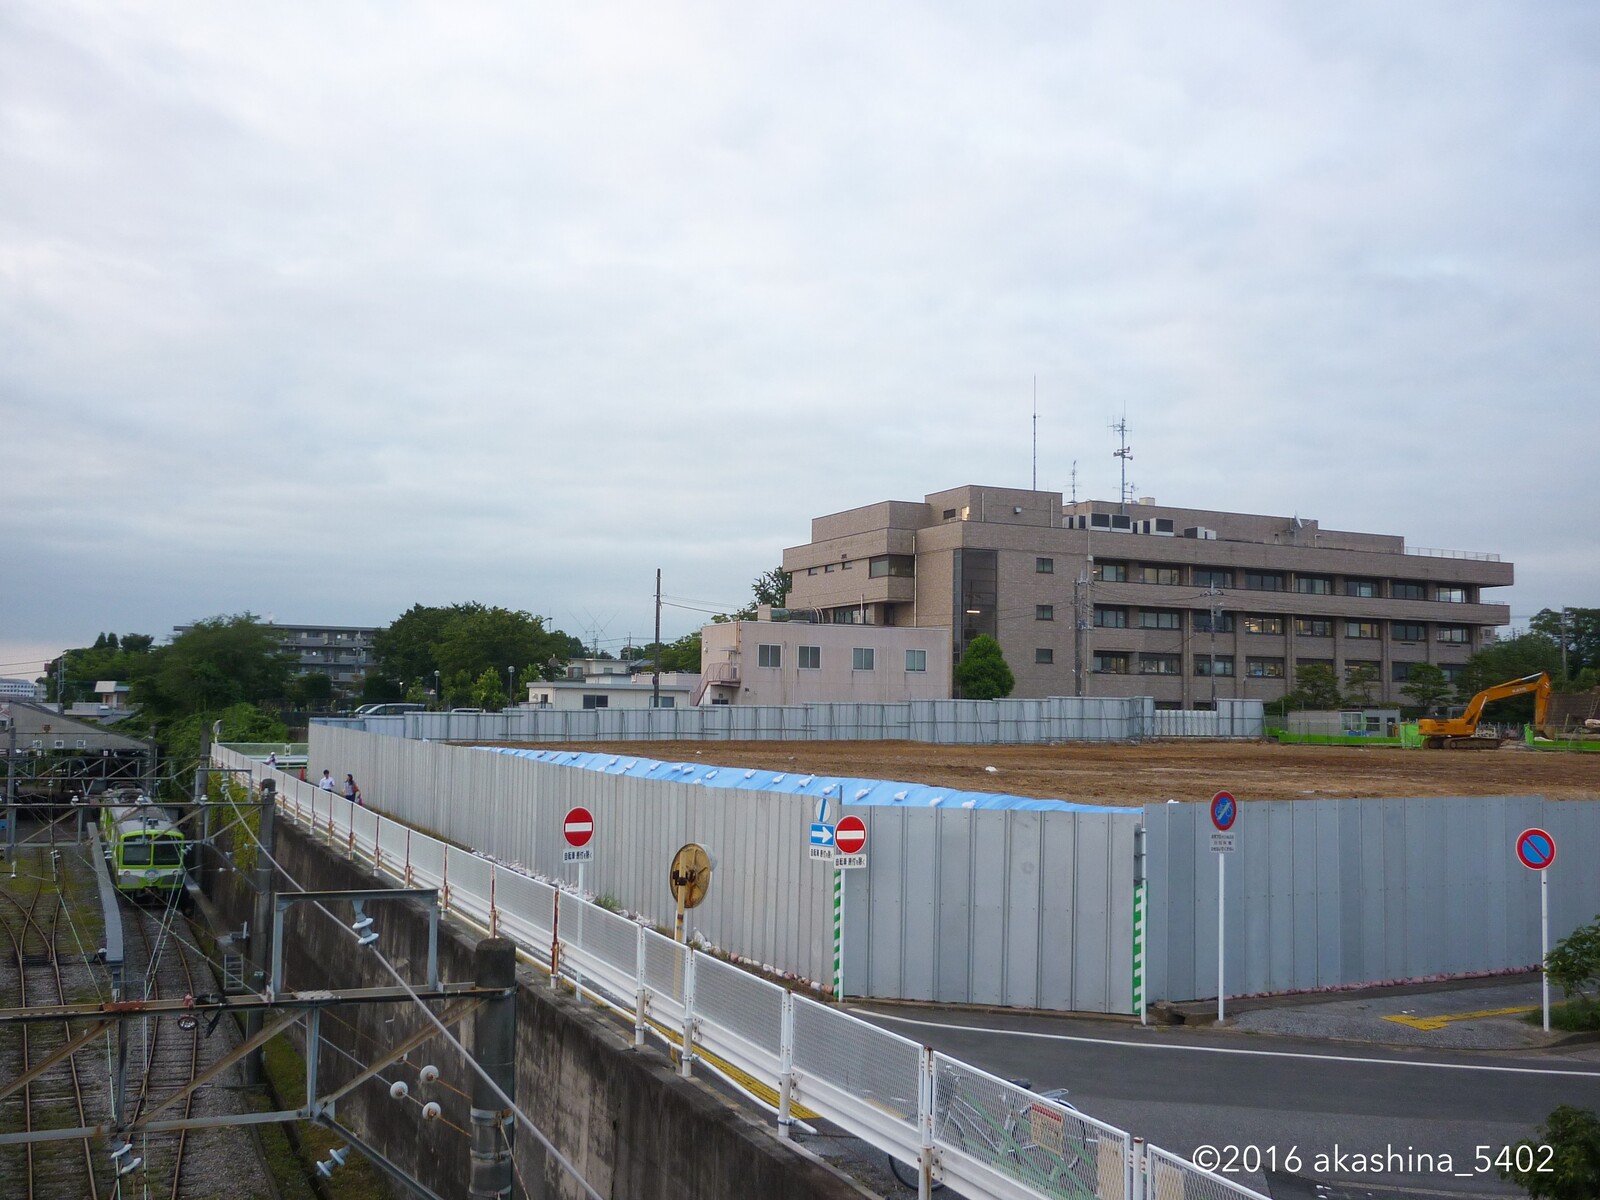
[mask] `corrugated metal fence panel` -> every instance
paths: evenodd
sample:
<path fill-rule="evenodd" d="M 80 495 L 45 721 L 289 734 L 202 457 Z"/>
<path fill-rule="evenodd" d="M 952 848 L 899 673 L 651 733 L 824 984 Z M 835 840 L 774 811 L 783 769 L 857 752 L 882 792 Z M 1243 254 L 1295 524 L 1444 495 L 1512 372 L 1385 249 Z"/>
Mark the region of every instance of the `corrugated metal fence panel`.
<path fill-rule="evenodd" d="M 1600 912 L 1600 875 L 1586 866 L 1600 859 L 1600 801 L 1553 801 L 1524 797 L 1274 801 L 1243 804 L 1235 828 L 1238 850 L 1228 856 L 1226 894 L 1227 947 L 1225 989 L 1229 995 L 1306 990 L 1443 975 L 1464 975 L 1535 965 L 1539 958 L 1539 878 L 1515 860 L 1516 835 L 1530 826 L 1544 827 L 1557 838 L 1558 856 L 1551 882 L 1551 939 L 1558 940 Z M 1215 997 L 1217 856 L 1209 851 L 1211 825 L 1206 804 L 1146 806 L 1150 925 L 1148 973 L 1152 998 L 1183 1000 Z"/>
<path fill-rule="evenodd" d="M 714 706 L 662 709 L 611 708 L 594 710 L 516 709 L 501 713 L 415 713 L 383 718 L 316 718 L 317 727 L 363 729 L 431 741 L 473 741 L 844 740 L 908 740 L 948 744 L 1036 744 L 1067 740 L 1132 740 L 1147 736 L 1261 736 L 1261 701 L 1219 701 L 1218 712 L 1155 712 L 1151 698 L 1052 697 L 993 701 L 938 700 L 895 703 L 830 702 L 788 706 Z"/>

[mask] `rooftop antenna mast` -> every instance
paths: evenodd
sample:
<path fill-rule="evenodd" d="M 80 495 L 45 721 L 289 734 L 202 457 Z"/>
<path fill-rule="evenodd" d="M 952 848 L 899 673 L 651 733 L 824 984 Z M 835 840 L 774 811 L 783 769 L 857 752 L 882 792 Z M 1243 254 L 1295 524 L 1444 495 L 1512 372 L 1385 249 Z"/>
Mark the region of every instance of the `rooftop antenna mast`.
<path fill-rule="evenodd" d="M 1129 495 L 1129 487 L 1126 467 L 1132 456 L 1131 448 L 1127 442 L 1127 424 L 1125 411 L 1123 416 L 1109 427 L 1118 434 L 1121 442 L 1119 448 L 1113 452 L 1121 461 L 1121 483 L 1119 497 L 1119 513 L 1125 513 Z"/>
<path fill-rule="evenodd" d="M 1070 479 L 1071 503 L 1076 505 L 1077 501 L 1077 479 L 1078 473 L 1076 460 L 1072 460 Z"/>
<path fill-rule="evenodd" d="M 1037 491 L 1037 434 L 1038 418 L 1037 395 L 1037 376 L 1036 373 L 1033 377 L 1032 445 L 1032 490 Z"/>

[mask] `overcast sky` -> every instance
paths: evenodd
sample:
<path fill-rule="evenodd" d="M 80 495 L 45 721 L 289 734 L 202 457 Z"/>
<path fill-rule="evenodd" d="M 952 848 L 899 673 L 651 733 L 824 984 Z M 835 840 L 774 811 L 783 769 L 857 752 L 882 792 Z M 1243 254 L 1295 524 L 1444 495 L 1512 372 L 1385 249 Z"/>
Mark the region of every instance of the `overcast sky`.
<path fill-rule="evenodd" d="M 1600 606 L 1600 7 L 1592 3 L 862 4 L 104 4 L 8 0 L 0 14 L 0 675 L 33 676 L 45 658 L 107 630 L 164 634 L 193 618 L 249 610 L 284 623 L 384 624 L 411 605 L 475 600 L 538 613 L 609 648 L 650 638 L 655 567 L 668 594 L 699 608 L 735 608 L 818 514 L 970 483 L 1029 486 L 1032 381 L 1037 375 L 1039 486 L 1101 499 L 1117 496 L 1114 420 L 1126 411 L 1137 491 L 1169 504 L 1317 518 L 1325 527 L 1400 534 L 1420 546 L 1497 552 L 1516 563 L 1515 619 L 1560 604 Z M 667 637 L 698 627 L 703 614 L 669 607 Z"/>

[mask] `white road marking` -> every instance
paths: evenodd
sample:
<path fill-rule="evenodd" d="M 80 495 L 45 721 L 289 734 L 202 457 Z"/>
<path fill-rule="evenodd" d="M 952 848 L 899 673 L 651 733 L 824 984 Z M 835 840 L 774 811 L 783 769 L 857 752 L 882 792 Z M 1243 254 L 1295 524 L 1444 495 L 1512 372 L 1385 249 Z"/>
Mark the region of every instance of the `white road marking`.
<path fill-rule="evenodd" d="M 889 1021 L 929 1028 L 969 1033 L 989 1034 L 1085 1044 L 1231 1055 L 1299 1059 L 1372 1065 L 1588 1078 L 1600 1078 L 1600 1071 L 1446 1063 L 1327 1054 L 1314 1054 L 1280 1051 L 1133 1041 L 926 1021 L 859 1008 L 858 1013 Z"/>

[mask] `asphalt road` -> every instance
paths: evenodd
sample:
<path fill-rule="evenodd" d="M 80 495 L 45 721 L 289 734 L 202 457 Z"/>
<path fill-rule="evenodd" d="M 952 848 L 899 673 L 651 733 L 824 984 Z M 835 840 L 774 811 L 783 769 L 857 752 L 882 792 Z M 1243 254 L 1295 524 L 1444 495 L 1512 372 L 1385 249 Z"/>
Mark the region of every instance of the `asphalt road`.
<path fill-rule="evenodd" d="M 1193 1157 L 1204 1147 L 1217 1147 L 1225 1174 L 1278 1200 L 1416 1196 L 1467 1197 L 1523 1195 L 1482 1162 L 1528 1137 L 1558 1103 L 1600 1111 L 1600 1049 L 1490 1054 L 1401 1049 L 1185 1027 L 1140 1027 L 1021 1014 L 956 1013 L 898 1007 L 891 1011 L 856 1008 L 855 1013 L 1002 1076 L 1029 1078 L 1037 1088 L 1065 1086 L 1080 1109 L 1175 1153 Z"/>

